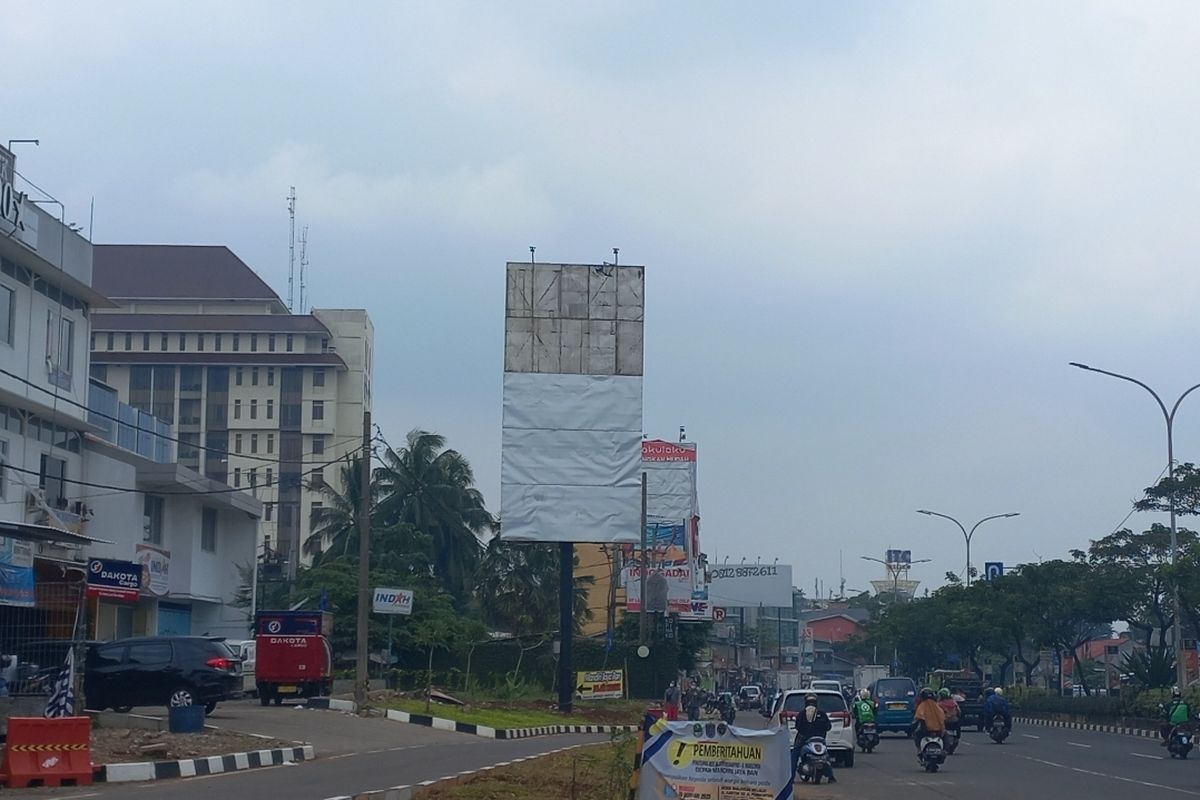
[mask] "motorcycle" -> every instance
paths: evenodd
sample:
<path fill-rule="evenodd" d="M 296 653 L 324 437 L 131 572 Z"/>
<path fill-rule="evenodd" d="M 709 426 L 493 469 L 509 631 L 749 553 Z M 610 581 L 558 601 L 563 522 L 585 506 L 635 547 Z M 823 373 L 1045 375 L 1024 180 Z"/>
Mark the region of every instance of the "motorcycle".
<path fill-rule="evenodd" d="M 856 734 L 857 744 L 861 751 L 865 753 L 870 753 L 880 743 L 880 737 L 875 722 L 867 722 L 865 723 L 859 723 Z"/>
<path fill-rule="evenodd" d="M 926 735 L 921 740 L 918 752 L 918 761 L 927 773 L 936 773 L 944 763 L 947 755 L 943 743 L 942 737 L 933 735 Z"/>
<path fill-rule="evenodd" d="M 1002 717 L 997 716 L 992 721 L 989 731 L 989 735 L 993 742 L 999 744 L 1003 743 L 1010 733 L 1010 729 Z"/>
<path fill-rule="evenodd" d="M 1169 736 L 1167 747 L 1170 757 L 1176 758 L 1186 759 L 1190 751 L 1194 745 L 1194 733 L 1190 728 L 1183 725 L 1178 725 L 1173 728 Z"/>
<path fill-rule="evenodd" d="M 953 755 L 958 747 L 961 737 L 961 729 L 957 726 L 951 727 L 948 723 L 945 737 L 944 748 L 947 755 Z"/>
<path fill-rule="evenodd" d="M 798 772 L 801 782 L 819 784 L 829 771 L 830 756 L 824 737 L 811 737 L 803 744 L 798 768 Z"/>

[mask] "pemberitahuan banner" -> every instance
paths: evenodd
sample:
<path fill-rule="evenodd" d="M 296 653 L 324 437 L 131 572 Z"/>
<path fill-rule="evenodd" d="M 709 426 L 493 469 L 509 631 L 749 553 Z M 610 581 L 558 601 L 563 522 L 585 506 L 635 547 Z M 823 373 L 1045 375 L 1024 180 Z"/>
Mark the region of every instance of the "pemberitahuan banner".
<path fill-rule="evenodd" d="M 662 719 L 653 725 L 642 749 L 641 772 L 638 783 L 639 800 L 788 800 L 793 797 L 789 733 L 786 728 L 775 727 L 764 730 L 739 728 L 715 722 L 669 722 Z"/>

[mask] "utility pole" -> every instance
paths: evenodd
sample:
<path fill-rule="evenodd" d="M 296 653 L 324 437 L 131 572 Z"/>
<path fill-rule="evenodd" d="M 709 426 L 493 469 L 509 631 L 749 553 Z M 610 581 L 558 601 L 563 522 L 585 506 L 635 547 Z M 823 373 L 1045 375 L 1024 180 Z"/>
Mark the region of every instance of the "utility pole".
<path fill-rule="evenodd" d="M 574 557 L 573 542 L 560 542 L 560 641 L 558 667 L 559 671 L 558 682 L 559 687 L 558 710 L 562 713 L 571 714 L 574 692 L 574 680 L 572 650 L 574 630 L 573 610 L 574 602 L 573 568 Z"/>
<path fill-rule="evenodd" d="M 360 488 L 358 516 L 359 556 L 358 605 L 357 616 L 355 701 L 360 714 L 366 709 L 369 684 L 368 661 L 368 638 L 370 593 L 369 573 L 370 505 L 371 496 L 370 487 L 372 453 L 371 448 L 372 431 L 371 412 L 366 410 L 363 417 Z"/>
<path fill-rule="evenodd" d="M 643 472 L 641 478 L 641 525 L 640 538 L 641 542 L 640 575 L 640 587 L 639 644 L 646 644 L 648 637 L 648 619 L 646 611 L 647 597 L 647 573 L 648 569 L 647 556 L 647 537 L 646 533 L 647 521 L 647 474 Z"/>

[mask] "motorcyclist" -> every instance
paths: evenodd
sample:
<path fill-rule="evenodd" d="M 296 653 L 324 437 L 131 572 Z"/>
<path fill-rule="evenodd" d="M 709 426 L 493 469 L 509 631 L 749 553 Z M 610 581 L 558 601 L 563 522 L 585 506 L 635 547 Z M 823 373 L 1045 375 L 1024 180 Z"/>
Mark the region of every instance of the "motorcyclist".
<path fill-rule="evenodd" d="M 922 738 L 929 736 L 943 736 L 946 729 L 945 713 L 937 701 L 936 695 L 930 687 L 924 687 L 919 694 L 919 699 L 914 714 L 914 721 L 912 727 L 914 741 L 919 752 Z"/>
<path fill-rule="evenodd" d="M 996 716 L 1002 716 L 1007 730 L 1012 728 L 1012 720 L 1009 705 L 1002 688 L 997 687 L 990 690 L 984 705 L 984 710 L 986 725 L 991 728 Z"/>
<path fill-rule="evenodd" d="M 1178 726 L 1188 724 L 1191 717 L 1190 706 L 1183 700 L 1181 689 L 1175 685 L 1172 689 L 1172 701 L 1170 706 L 1164 706 L 1164 721 L 1160 727 L 1162 739 L 1161 746 L 1166 746 L 1173 730 Z"/>
<path fill-rule="evenodd" d="M 795 716 L 795 728 L 796 732 L 792 750 L 792 775 L 796 772 L 804 743 L 810 738 L 817 737 L 824 739 L 833 726 L 827 714 L 818 708 L 818 697 L 814 694 L 810 693 L 805 695 L 804 708 Z M 829 783 L 837 783 L 831 765 L 827 763 L 825 776 Z"/>
<path fill-rule="evenodd" d="M 700 718 L 700 711 L 704 701 L 704 692 L 694 679 L 684 696 L 685 706 L 689 721 L 698 721 Z"/>
<path fill-rule="evenodd" d="M 947 730 L 956 730 L 959 726 L 961 710 L 956 700 L 952 695 L 950 688 L 942 688 L 938 694 L 938 704 L 942 709 L 944 713 Z"/>
<path fill-rule="evenodd" d="M 859 726 L 868 723 L 875 723 L 875 706 L 872 700 L 868 689 L 864 688 L 858 694 L 853 703 L 852 710 L 855 722 L 857 736 Z"/>

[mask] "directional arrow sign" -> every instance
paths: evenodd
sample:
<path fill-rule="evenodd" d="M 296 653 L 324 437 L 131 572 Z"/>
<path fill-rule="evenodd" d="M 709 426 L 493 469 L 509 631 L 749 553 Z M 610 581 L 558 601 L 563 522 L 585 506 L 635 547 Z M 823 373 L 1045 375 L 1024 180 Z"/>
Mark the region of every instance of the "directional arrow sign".
<path fill-rule="evenodd" d="M 621 699 L 624 693 L 623 676 L 623 670 L 604 670 L 600 671 L 577 672 L 577 695 L 582 699 Z"/>

